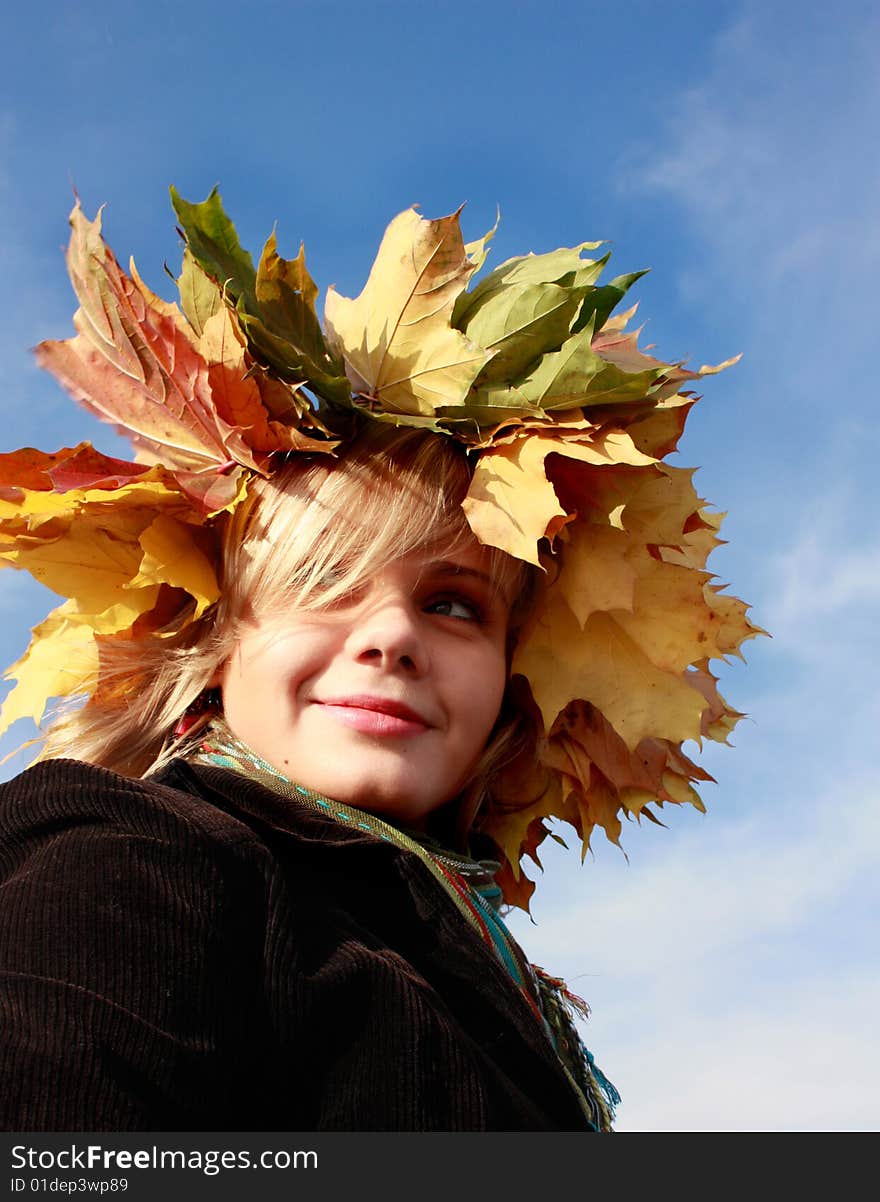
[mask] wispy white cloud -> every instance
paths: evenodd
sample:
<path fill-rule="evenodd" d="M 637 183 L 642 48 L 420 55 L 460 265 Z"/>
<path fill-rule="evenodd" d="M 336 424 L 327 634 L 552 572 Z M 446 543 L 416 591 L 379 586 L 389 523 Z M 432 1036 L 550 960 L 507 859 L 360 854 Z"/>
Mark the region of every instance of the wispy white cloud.
<path fill-rule="evenodd" d="M 838 21 L 828 12 L 821 30 L 795 24 L 776 6 L 744 3 L 740 18 L 717 38 L 703 78 L 670 101 L 666 139 L 657 147 L 631 152 L 621 171 L 621 190 L 668 195 L 679 204 L 718 269 L 706 271 L 706 263 L 682 275 L 681 288 L 690 293 L 711 295 L 718 287 L 744 289 L 741 299 L 767 340 L 769 314 L 797 313 L 795 323 L 779 322 L 774 336 L 781 368 L 791 381 L 798 359 L 789 352 L 800 341 L 813 374 L 821 354 L 833 359 L 854 336 L 875 338 L 872 297 L 880 256 L 880 230 L 876 218 L 880 197 L 880 161 L 865 151 L 880 114 L 880 21 L 876 15 Z M 840 384 L 838 370 L 826 385 Z"/>
<path fill-rule="evenodd" d="M 831 549 L 835 532 L 842 540 L 853 537 L 847 525 L 833 526 L 829 523 L 825 528 L 809 528 L 780 560 L 776 571 L 778 590 L 770 600 L 767 620 L 785 641 L 799 639 L 819 624 L 829 625 L 829 620 L 862 615 L 867 620 L 876 625 L 880 592 L 880 541 L 869 537 L 864 543 Z M 839 646 L 847 634 L 836 625 L 830 628 L 840 633 L 833 641 Z M 818 649 L 828 656 L 835 650 L 827 646 Z"/>
<path fill-rule="evenodd" d="M 768 782 L 764 805 L 737 821 L 722 822 L 720 815 L 665 835 L 627 868 L 606 853 L 581 871 L 551 851 L 552 921 L 532 926 L 520 916 L 510 923 L 535 961 L 563 975 L 594 1007 L 585 1035 L 598 1060 L 624 1095 L 620 1130 L 774 1130 L 867 1129 L 879 1119 L 876 1088 L 880 1051 L 873 1034 L 880 987 L 873 936 L 880 900 L 876 871 L 880 846 L 880 809 L 877 785 L 859 776 L 840 779 L 838 789 L 797 800 L 785 796 L 782 780 Z"/>
<path fill-rule="evenodd" d="M 792 982 L 758 990 L 732 973 L 721 980 L 730 993 L 710 1015 L 688 1008 L 686 998 L 676 998 L 678 1009 L 647 1010 L 615 1049 L 616 1082 L 624 1095 L 617 1128 L 622 1131 L 868 1131 L 880 1127 L 880 1104 L 877 1087 L 880 1053 L 874 1033 L 880 997 L 880 971 L 868 968 L 831 977 L 821 970 Z"/>
<path fill-rule="evenodd" d="M 784 785 L 781 780 L 768 783 L 766 805 L 737 822 L 722 822 L 719 815 L 679 832 L 627 869 L 606 855 L 582 873 L 566 872 L 566 886 L 553 897 L 560 910 L 549 931 L 533 928 L 551 962 L 571 961 L 572 949 L 587 947 L 591 969 L 617 980 L 658 977 L 670 972 L 703 976 L 704 962 L 718 956 L 747 958 L 755 941 L 781 938 L 809 927 L 857 885 L 869 884 L 880 853 L 880 799 L 876 783 L 861 777 L 841 779 L 839 790 L 799 801 L 779 795 Z M 858 838 L 841 839 L 841 832 L 858 831 Z"/>

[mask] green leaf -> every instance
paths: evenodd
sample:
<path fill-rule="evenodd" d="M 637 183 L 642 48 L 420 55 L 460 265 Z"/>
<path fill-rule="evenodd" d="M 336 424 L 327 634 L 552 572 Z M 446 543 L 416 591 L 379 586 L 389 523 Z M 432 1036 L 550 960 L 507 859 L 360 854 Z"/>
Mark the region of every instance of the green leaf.
<path fill-rule="evenodd" d="M 592 328 L 588 327 L 567 340 L 558 351 L 547 353 L 529 374 L 509 386 L 481 390 L 473 398 L 473 405 L 537 407 L 543 410 L 586 406 L 633 400 L 643 397 L 668 368 L 663 364 L 639 372 L 628 372 L 606 361 L 591 348 Z"/>
<path fill-rule="evenodd" d="M 488 427 L 493 427 L 507 420 L 534 417 L 540 418 L 544 411 L 539 407 L 522 403 L 515 394 L 499 389 L 495 391 L 481 391 L 472 395 L 474 399 L 470 401 L 463 407 L 437 409 L 437 417 L 444 429 L 464 433 L 476 433 Z"/>
<path fill-rule="evenodd" d="M 267 364 L 284 380 L 294 384 L 303 383 L 320 397 L 338 404 L 351 405 L 351 390 L 347 379 L 333 371 L 325 370 L 282 335 L 275 334 L 260 318 L 248 313 L 240 300 L 238 308 L 238 315 L 249 344 L 257 359 Z M 329 366 L 333 362 L 327 356 Z"/>
<path fill-rule="evenodd" d="M 344 404 L 350 401 L 350 387 L 341 364 L 329 354 L 314 307 L 318 289 L 307 269 L 302 245 L 296 259 L 286 260 L 278 255 L 274 231 L 265 244 L 256 276 L 254 307 L 249 311 L 239 300 L 239 311 L 245 329 L 261 356 L 286 379 L 299 380 L 305 378 L 314 390 L 329 400 Z"/>
<path fill-rule="evenodd" d="M 223 306 L 222 292 L 218 285 L 201 267 L 188 247 L 184 251 L 181 273 L 176 282 L 179 290 L 181 307 L 190 324 L 199 336 L 203 333 L 205 322 Z"/>
<path fill-rule="evenodd" d="M 253 302 L 256 276 L 251 255 L 241 247 L 235 228 L 225 213 L 218 189 L 214 188 L 204 202 L 193 204 L 184 200 L 172 185 L 170 191 L 172 203 L 192 254 L 202 269 L 237 301 L 241 297 Z"/>
<path fill-rule="evenodd" d="M 353 409 L 371 419 L 385 424 L 389 424 L 399 427 L 413 427 L 431 431 L 437 433 L 448 433 L 438 423 L 438 419 L 433 415 L 393 413 L 385 410 L 371 408 L 368 404 L 353 402 Z M 454 411 L 458 416 L 462 412 L 461 407 L 454 407 Z"/>
<path fill-rule="evenodd" d="M 305 265 L 303 248 L 295 260 L 286 261 L 277 254 L 274 232 L 267 241 L 256 272 L 250 254 L 242 249 L 235 228 L 225 213 L 218 190 L 214 188 L 206 201 L 195 205 L 183 200 L 172 186 L 171 198 L 190 250 L 198 265 L 223 288 L 234 303 L 254 357 L 275 369 L 281 377 L 291 383 L 304 383 L 323 399 L 342 405 L 350 404 L 350 387 L 340 363 L 329 353 L 313 306 L 318 290 Z"/>
<path fill-rule="evenodd" d="M 600 330 L 633 283 L 646 274 L 647 269 L 617 277 L 606 285 L 592 289 L 585 296 L 579 312 L 571 328 L 571 333 L 575 335 L 591 323 L 594 331 Z"/>
<path fill-rule="evenodd" d="M 574 248 L 564 248 L 538 255 L 532 254 L 516 257 L 506 261 L 483 279 L 472 291 L 461 294 L 453 310 L 452 325 L 462 329 L 467 316 L 482 300 L 485 295 L 495 291 L 503 284 L 542 284 L 553 283 L 570 286 L 581 286 L 594 282 L 608 258 L 597 261 L 581 258 L 581 251 L 595 249 L 601 246 L 602 242 L 585 242 Z"/>
<path fill-rule="evenodd" d="M 468 312 L 460 328 L 470 340 L 495 353 L 476 378 L 474 388 L 478 389 L 489 384 L 509 381 L 520 375 L 546 351 L 560 347 L 568 336 L 570 323 L 582 300 L 584 289 L 570 289 L 551 284 L 501 284 L 486 292 Z"/>

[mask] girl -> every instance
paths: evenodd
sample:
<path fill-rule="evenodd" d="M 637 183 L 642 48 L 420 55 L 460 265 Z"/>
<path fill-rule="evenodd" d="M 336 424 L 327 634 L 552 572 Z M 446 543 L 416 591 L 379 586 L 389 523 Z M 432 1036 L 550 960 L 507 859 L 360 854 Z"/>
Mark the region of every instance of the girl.
<path fill-rule="evenodd" d="M 584 1004 L 525 958 L 500 918 L 501 903 L 527 904 L 531 885 L 518 867 L 558 817 L 570 822 L 586 840 L 597 822 L 615 839 L 619 812 L 650 815 L 648 801 L 694 801 L 690 781 L 706 777 L 679 750 L 686 733 L 723 738 L 735 717 L 716 694 L 706 663 L 752 633 L 740 603 L 715 595 L 702 568 L 717 528 L 685 481 L 659 462 L 688 406 L 676 388 L 690 374 L 635 353 L 581 248 L 508 262 L 470 293 L 463 291 L 485 248 L 462 245 L 455 217 L 428 223 L 410 211 L 392 223 L 361 299 L 327 298 L 328 345 L 311 315 L 315 289 L 301 260 L 280 260 L 270 238 L 256 274 L 213 194 L 201 207 L 174 200 L 189 241 L 180 282 L 186 318 L 122 270 L 77 207 L 69 263 L 80 300 L 76 339 L 40 347 L 40 358 L 88 408 L 124 427 L 141 452 L 138 465 L 109 459 L 84 446 L 49 457 L 30 450 L 3 457 L 0 556 L 70 598 L 38 629 L 5 714 L 16 717 L 22 693 L 86 698 L 51 727 L 39 764 L 2 788 L 0 862 L 2 906 L 3 1126 L 21 1130 L 610 1130 L 617 1095 L 579 1039 L 572 1013 Z M 665 618 L 679 645 L 651 664 L 650 697 L 672 707 L 665 729 L 638 693 L 646 667 L 621 699 L 627 668 L 609 613 L 634 647 Z M 590 361 L 580 408 L 553 356 Z M 686 583 L 702 607 L 689 644 L 676 609 Z M 525 302 L 538 314 L 524 331 L 509 315 Z"/>

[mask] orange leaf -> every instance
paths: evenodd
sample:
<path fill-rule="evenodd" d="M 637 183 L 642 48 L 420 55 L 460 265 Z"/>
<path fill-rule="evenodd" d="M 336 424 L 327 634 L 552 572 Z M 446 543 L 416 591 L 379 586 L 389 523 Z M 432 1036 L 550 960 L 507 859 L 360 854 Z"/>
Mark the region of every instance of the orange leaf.
<path fill-rule="evenodd" d="M 10 453 L 0 454 L 0 496 L 12 501 L 22 500 L 23 490 L 66 492 L 71 489 L 117 489 L 143 475 L 149 470 L 147 466 L 108 457 L 99 452 L 88 442 L 82 442 L 74 448 L 66 448 L 50 454 L 28 447 Z"/>
<path fill-rule="evenodd" d="M 249 433 L 255 428 L 259 442 L 275 444 L 280 440 L 267 438 L 266 415 L 256 383 L 245 378 L 242 349 L 237 340 L 232 317 L 223 310 L 209 319 L 199 341 L 176 306 L 166 303 L 150 291 L 132 267 L 132 277 L 125 274 L 100 236 L 100 216 L 92 223 L 84 217 L 78 203 L 71 215 L 72 234 L 68 254 L 69 271 L 81 305 L 73 320 L 79 334 L 64 342 L 43 342 L 37 349 L 37 359 L 92 413 L 117 427 L 137 448 L 142 462 L 162 462 L 173 469 L 197 506 L 225 508 L 238 493 L 233 465 L 261 470 Z M 231 474 L 233 479 L 217 488 L 201 477 Z M 224 330 L 220 338 L 205 335 L 211 324 Z"/>

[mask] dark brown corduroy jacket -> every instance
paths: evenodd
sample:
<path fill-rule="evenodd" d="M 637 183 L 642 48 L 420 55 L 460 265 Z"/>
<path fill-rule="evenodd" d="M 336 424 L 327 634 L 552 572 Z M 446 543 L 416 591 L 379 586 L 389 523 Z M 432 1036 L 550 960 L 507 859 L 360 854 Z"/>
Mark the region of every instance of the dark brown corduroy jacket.
<path fill-rule="evenodd" d="M 355 827 L 342 826 L 227 771 L 176 763 L 151 780 L 133 781 L 80 762 L 57 760 L 40 764 L 0 788 L 0 1128 L 11 1131 L 370 1131 L 586 1130 L 590 1125 L 547 1036 L 506 972 L 418 857 Z"/>

